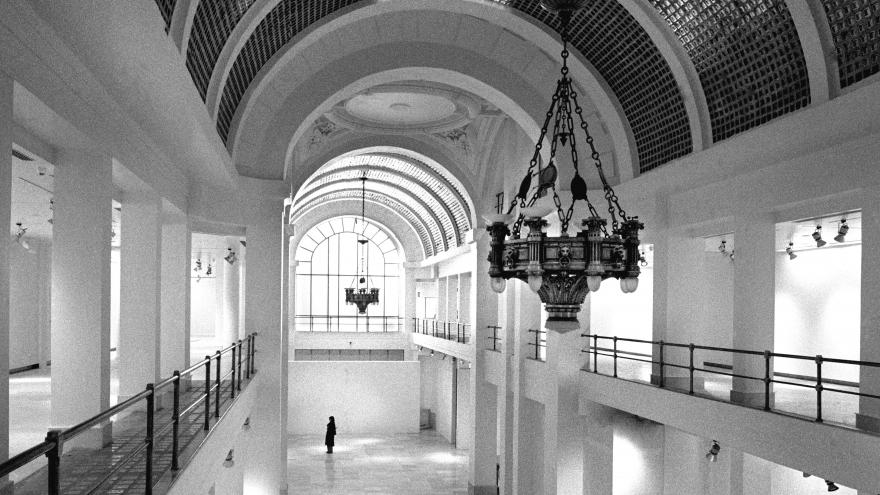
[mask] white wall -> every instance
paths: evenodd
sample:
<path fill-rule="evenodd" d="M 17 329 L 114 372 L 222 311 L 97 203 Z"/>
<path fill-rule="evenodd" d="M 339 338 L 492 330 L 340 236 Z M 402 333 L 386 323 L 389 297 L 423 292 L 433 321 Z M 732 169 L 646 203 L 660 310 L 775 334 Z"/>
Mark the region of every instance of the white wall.
<path fill-rule="evenodd" d="M 215 324 L 219 307 L 216 300 L 216 295 L 218 282 L 218 278 L 203 278 L 199 280 L 191 277 L 191 334 L 192 338 L 214 338 L 216 336 Z"/>
<path fill-rule="evenodd" d="M 619 287 L 619 282 L 615 279 L 608 279 L 603 282 L 599 291 L 590 294 L 590 332 L 605 336 L 614 336 L 648 340 L 652 340 L 653 267 L 644 267 L 639 278 L 639 287 L 634 293 L 624 294 Z M 619 318 L 619 314 L 627 314 L 628 318 Z M 587 322 L 581 322 L 583 327 Z"/>
<path fill-rule="evenodd" d="M 470 426 L 473 422 L 473 402 L 474 398 L 471 392 L 470 375 L 474 369 L 459 369 L 457 385 L 457 403 L 456 448 L 470 450 L 473 446 L 473 437 L 468 434 Z"/>
<path fill-rule="evenodd" d="M 9 253 L 10 275 L 10 306 L 9 323 L 10 327 L 9 366 L 15 368 L 39 363 L 41 346 L 47 350 L 44 355 L 48 355 L 48 299 L 40 296 L 42 292 L 49 290 L 47 285 L 50 278 L 50 263 L 46 263 L 51 247 L 35 241 L 30 241 L 30 252 L 14 242 L 10 243 Z"/>
<path fill-rule="evenodd" d="M 809 355 L 821 354 L 825 357 L 858 360 L 860 345 L 860 307 L 861 245 L 849 246 L 798 251 L 796 259 L 792 260 L 784 253 L 778 253 L 776 261 L 775 352 Z M 814 376 L 816 371 L 815 363 L 811 361 L 801 361 L 776 358 L 774 365 L 776 371 Z M 823 368 L 823 377 L 859 381 L 857 366 L 825 364 Z"/>
<path fill-rule="evenodd" d="M 289 361 L 289 415 L 288 432 L 294 434 L 324 434 L 329 416 L 334 416 L 337 424 L 337 433 L 342 436 L 363 433 L 415 433 L 419 431 L 419 362 L 337 361 L 330 362 L 316 361 Z"/>
<path fill-rule="evenodd" d="M 420 404 L 422 408 L 430 409 L 434 416 L 435 421 L 434 428 L 442 437 L 451 442 L 452 436 L 452 377 L 451 358 L 441 359 L 441 353 L 436 353 L 435 356 L 425 355 L 420 356 L 421 396 Z M 459 385 L 461 388 L 461 376 L 459 376 Z M 460 402 L 459 408 L 463 407 Z"/>

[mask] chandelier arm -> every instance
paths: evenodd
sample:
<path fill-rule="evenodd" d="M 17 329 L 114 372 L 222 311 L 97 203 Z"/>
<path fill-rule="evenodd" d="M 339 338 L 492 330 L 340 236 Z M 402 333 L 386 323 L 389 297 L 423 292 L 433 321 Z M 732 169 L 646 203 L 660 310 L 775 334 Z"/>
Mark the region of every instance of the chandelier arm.
<path fill-rule="evenodd" d="M 630 219 L 626 214 L 625 210 L 621 207 L 617 196 L 608 182 L 604 172 L 598 151 L 595 147 L 594 141 L 588 130 L 588 125 L 583 116 L 583 112 L 577 100 L 577 93 L 572 91 L 571 97 L 575 104 L 575 112 L 578 116 L 580 121 L 580 126 L 587 137 L 586 140 L 591 150 L 591 154 L 593 159 L 605 193 L 605 197 L 609 204 L 609 210 L 612 216 L 614 228 L 616 231 L 618 222 L 612 207 L 616 207 L 617 212 L 620 216 L 622 221 L 626 222 Z"/>

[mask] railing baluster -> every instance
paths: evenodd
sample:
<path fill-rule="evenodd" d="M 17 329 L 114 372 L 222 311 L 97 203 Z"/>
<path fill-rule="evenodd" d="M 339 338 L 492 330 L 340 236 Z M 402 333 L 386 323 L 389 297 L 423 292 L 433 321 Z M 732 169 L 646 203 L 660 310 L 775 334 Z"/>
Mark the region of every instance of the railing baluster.
<path fill-rule="evenodd" d="M 181 379 L 179 370 L 174 370 L 173 375 L 174 379 L 173 384 L 173 404 L 172 419 L 173 423 L 172 430 L 172 460 L 171 469 L 175 471 L 179 469 L 178 448 L 179 450 L 179 440 L 180 394 L 180 383 Z"/>
<path fill-rule="evenodd" d="M 211 375 L 211 356 L 207 355 L 205 357 L 206 362 L 205 385 L 205 409 L 204 430 L 207 431 L 210 429 L 210 407 Z"/>
<path fill-rule="evenodd" d="M 236 384 L 237 382 L 237 390 L 241 392 L 241 376 L 242 354 L 242 341 L 240 338 L 238 341 L 238 351 L 236 363 L 237 377 Z"/>
<path fill-rule="evenodd" d="M 145 495 L 152 495 L 153 475 L 152 477 L 153 469 L 154 425 L 155 407 L 155 388 L 152 382 L 145 387 L 150 393 L 146 398 L 147 405 L 146 434 L 145 441 L 146 445 L 145 462 Z"/>
<path fill-rule="evenodd" d="M 233 399 L 235 398 L 236 386 L 236 378 L 237 360 L 236 347 L 233 342 L 231 353 L 231 375 L 230 398 Z"/>
<path fill-rule="evenodd" d="M 598 344 L 598 335 L 593 334 L 593 371 L 594 373 L 598 373 L 598 365 L 597 367 L 598 359 L 598 354 L 597 350 Z"/>
<path fill-rule="evenodd" d="M 251 336 L 247 336 L 246 340 L 247 344 L 245 363 L 246 377 L 247 380 L 250 380 L 250 363 L 251 355 L 250 351 L 252 346 Z"/>
<path fill-rule="evenodd" d="M 817 407 L 816 422 L 823 422 L 822 413 L 822 393 L 823 389 L 822 380 L 822 367 L 823 359 L 822 355 L 817 355 L 815 359 L 816 361 L 817 385 L 816 383 L 817 401 Z"/>
<path fill-rule="evenodd" d="M 694 373 L 695 369 L 694 362 L 694 356 L 695 346 L 692 342 L 689 346 L 689 394 L 692 395 L 694 394 Z"/>
<path fill-rule="evenodd" d="M 216 418 L 220 416 L 221 387 L 221 365 L 222 353 L 218 350 L 216 353 L 216 379 L 215 402 L 215 410 L 214 414 Z"/>
<path fill-rule="evenodd" d="M 768 412 L 771 408 L 770 404 L 771 394 L 770 390 L 771 388 L 771 360 L 772 354 L 770 350 L 765 350 L 764 353 L 765 373 L 764 380 L 765 389 L 764 392 L 764 410 Z"/>
<path fill-rule="evenodd" d="M 613 377 L 618 377 L 617 366 L 618 364 L 617 359 L 618 341 L 618 337 L 614 335 L 613 340 Z"/>
<path fill-rule="evenodd" d="M 659 387 L 662 388 L 665 386 L 665 378 L 664 355 L 664 341 L 660 339 L 659 344 L 659 367 L 660 367 L 659 371 L 660 375 L 659 382 Z"/>
<path fill-rule="evenodd" d="M 60 495 L 60 462 L 62 447 L 62 442 L 60 434 L 61 430 L 54 429 L 49 431 L 46 436 L 46 441 L 50 442 L 54 444 L 53 448 L 46 454 L 48 469 L 48 495 Z"/>

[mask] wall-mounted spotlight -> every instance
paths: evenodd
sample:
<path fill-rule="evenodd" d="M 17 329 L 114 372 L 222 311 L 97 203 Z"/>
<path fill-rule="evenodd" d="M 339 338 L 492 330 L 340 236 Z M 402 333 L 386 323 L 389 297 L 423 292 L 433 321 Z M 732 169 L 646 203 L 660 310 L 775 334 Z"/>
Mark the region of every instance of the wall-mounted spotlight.
<path fill-rule="evenodd" d="M 726 253 L 727 248 L 726 245 L 726 240 L 722 239 L 719 246 L 717 248 L 720 253 Z"/>
<path fill-rule="evenodd" d="M 735 257 L 735 250 L 731 250 L 729 254 L 729 257 L 731 261 L 734 261 Z"/>
<path fill-rule="evenodd" d="M 18 231 L 15 235 L 15 241 L 25 249 L 29 251 L 30 247 L 28 241 L 24 237 L 27 231 L 27 228 L 23 227 L 21 222 L 17 222 L 16 225 L 18 227 Z"/>
<path fill-rule="evenodd" d="M 213 273 L 213 266 L 209 263 L 206 270 L 205 275 L 207 276 L 211 276 Z"/>
<path fill-rule="evenodd" d="M 194 263 L 194 266 L 193 271 L 194 271 L 198 272 L 202 270 L 202 262 L 200 259 L 196 259 Z"/>
<path fill-rule="evenodd" d="M 830 492 L 836 491 L 840 488 L 833 481 L 825 480 L 825 482 L 827 486 L 827 490 Z"/>
<path fill-rule="evenodd" d="M 223 466 L 228 468 L 234 466 L 234 449 L 230 449 L 223 463 Z"/>
<path fill-rule="evenodd" d="M 711 462 L 717 462 L 717 457 L 721 449 L 720 444 L 716 440 L 712 440 L 713 444 L 708 452 L 705 457 Z"/>
<path fill-rule="evenodd" d="M 430 352 L 430 356 L 434 356 L 434 351 L 433 348 Z"/>
<path fill-rule="evenodd" d="M 250 430 L 250 418 L 248 417 L 247 416 L 242 426 L 242 430 L 246 431 Z"/>
<path fill-rule="evenodd" d="M 812 237 L 816 243 L 816 247 L 821 247 L 828 243 L 822 239 L 821 232 L 821 225 L 817 225 L 815 230 L 812 235 Z"/>
<path fill-rule="evenodd" d="M 227 254 L 223 259 L 228 263 L 231 265 L 235 263 L 237 261 L 237 257 L 236 253 L 231 249 L 233 248 L 227 248 Z"/>
<path fill-rule="evenodd" d="M 641 251 L 639 261 L 640 266 L 642 267 L 646 267 L 648 266 L 648 262 L 644 251 Z"/>
<path fill-rule="evenodd" d="M 842 218 L 838 230 L 838 235 L 834 237 L 834 241 L 841 243 L 845 241 L 845 237 L 848 232 L 849 228 L 847 224 L 847 220 Z"/>
<path fill-rule="evenodd" d="M 789 242 L 789 244 L 785 251 L 788 255 L 790 260 L 794 260 L 797 256 L 793 249 L 793 242 Z"/>

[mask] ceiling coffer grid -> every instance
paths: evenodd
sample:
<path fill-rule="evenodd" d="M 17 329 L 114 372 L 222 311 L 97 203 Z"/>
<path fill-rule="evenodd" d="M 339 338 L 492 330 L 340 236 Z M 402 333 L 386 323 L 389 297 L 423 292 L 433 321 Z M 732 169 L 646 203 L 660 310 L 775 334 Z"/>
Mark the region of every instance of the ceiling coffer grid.
<path fill-rule="evenodd" d="M 637 149 L 640 173 L 690 153 L 693 147 L 688 117 L 682 96 L 670 68 L 661 54 L 639 23 L 616 0 L 595 0 L 590 2 L 573 17 L 571 30 L 572 44 L 598 71 L 611 88 L 621 105 L 633 133 Z M 538 0 L 494 0 L 524 12 L 558 31 L 562 26 L 557 17 L 541 8 Z"/>
<path fill-rule="evenodd" d="M 443 250 L 438 251 L 425 223 L 418 216 L 418 215 L 406 206 L 395 199 L 382 194 L 367 190 L 365 194 L 366 201 L 381 204 L 400 214 L 416 231 L 426 252 L 427 258 Z M 349 189 L 330 193 L 315 199 L 322 203 L 345 199 L 361 199 L 361 189 Z M 309 202 L 303 202 L 300 208 L 307 207 L 316 204 L 313 200 Z"/>
<path fill-rule="evenodd" d="M 233 29 L 250 7 L 257 0 L 213 0 L 199 2 L 194 19 L 187 51 L 186 64 L 196 87 L 204 101 L 209 84 L 219 56 Z"/>
<path fill-rule="evenodd" d="M 246 90 L 265 63 L 297 34 L 321 18 L 360 0 L 282 0 L 259 24 L 242 49 L 231 69 L 220 102 L 217 123 L 217 131 L 226 143 L 233 116 Z"/>
<path fill-rule="evenodd" d="M 841 89 L 860 81 L 880 71 L 880 0 L 822 0 L 835 44 L 838 62 L 838 70 Z"/>
<path fill-rule="evenodd" d="M 155 1 L 165 23 L 165 27 L 166 33 L 169 31 L 176 2 L 176 0 L 155 0 Z"/>
<path fill-rule="evenodd" d="M 795 25 L 783 0 L 704 0 L 696 3 L 691 0 L 651 0 L 679 38 L 698 72 L 708 105 L 714 142 L 720 141 L 798 109 L 808 106 L 810 102 L 810 90 L 806 64 Z"/>

